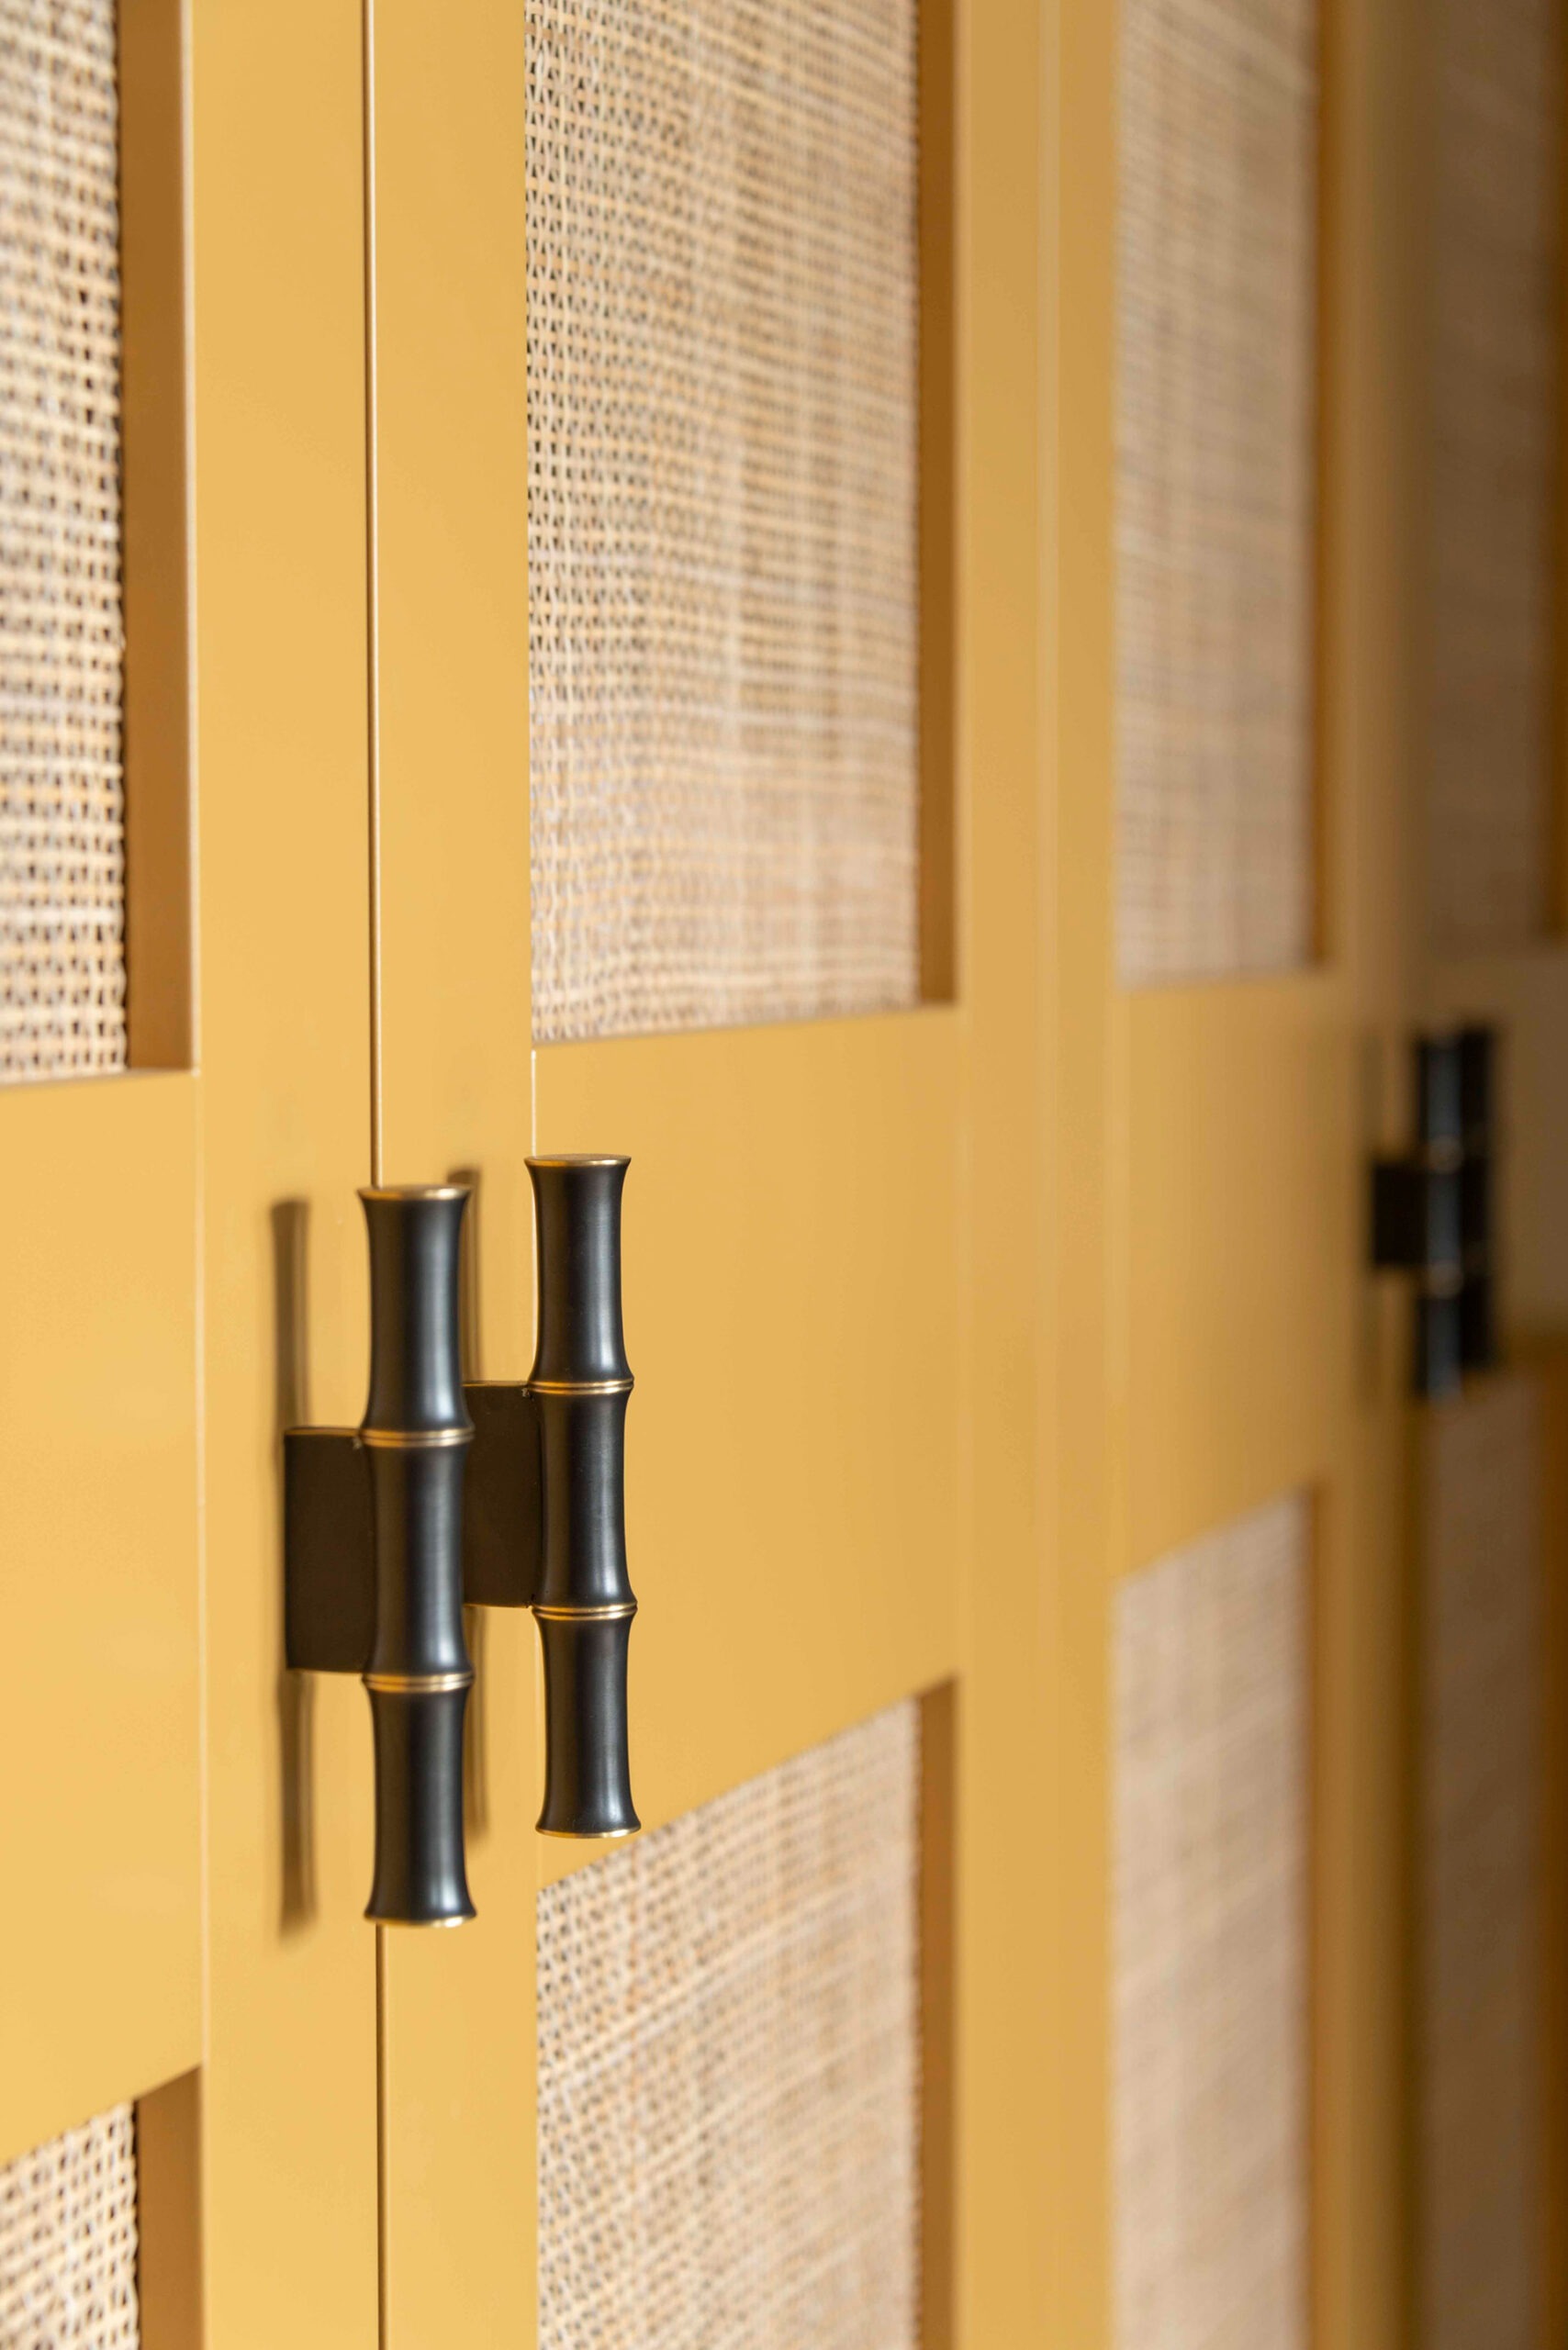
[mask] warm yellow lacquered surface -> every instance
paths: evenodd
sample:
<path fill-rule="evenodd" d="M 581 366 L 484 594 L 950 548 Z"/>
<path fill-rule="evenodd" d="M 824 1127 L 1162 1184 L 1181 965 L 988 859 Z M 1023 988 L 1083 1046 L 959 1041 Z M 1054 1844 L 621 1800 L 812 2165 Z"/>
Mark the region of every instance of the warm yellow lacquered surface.
<path fill-rule="evenodd" d="M 638 1383 L 628 1421 L 628 1541 L 640 1612 L 631 1651 L 635 1799 L 645 1826 L 656 1825 L 954 1668 L 958 1553 L 959 1020 L 936 1008 L 899 1017 L 551 1047 L 538 1055 L 539 1147 L 628 1151 L 623 1245 L 627 1347 Z M 577 1856 L 566 1844 L 545 1848 L 545 1874 L 556 1874 Z"/>
<path fill-rule="evenodd" d="M 476 1185 L 465 1308 L 470 1371 L 491 1378 L 526 1375 L 532 1334 L 529 1052 L 522 9 L 498 0 L 442 12 L 415 0 L 376 0 L 381 556 L 384 1125 L 387 1180 L 432 1180 L 457 1173 Z M 478 1675 L 471 1718 L 468 1863 L 477 1920 L 456 1933 L 390 1932 L 387 1938 L 387 2326 L 392 2350 L 529 2340 L 533 2322 L 533 2009 L 534 1630 L 526 1613 L 486 1609 L 468 1616 Z"/>
<path fill-rule="evenodd" d="M 353 1423 L 363 1410 L 367 1348 L 365 1248 L 355 1188 L 367 1178 L 368 1103 L 359 84 L 357 11 L 295 0 L 263 9 L 196 2 L 193 24 L 197 732 L 205 1185 L 209 1989 L 203 2103 L 208 2339 L 229 2350 L 371 2343 L 376 2329 L 374 1940 L 361 1915 L 369 1887 L 371 1751 L 365 1695 L 353 1678 L 288 1676 L 282 1648 L 281 1428 L 293 1419 Z"/>
<path fill-rule="evenodd" d="M 1072 2342 L 1050 2295 L 1059 2267 L 1058 2168 L 1094 2164 L 1093 2136 L 1063 2143 L 1053 2092 L 1051 2019 L 1065 1992 L 1058 1936 L 1065 1836 L 1076 1830 L 1083 1807 L 1064 1805 L 1051 1774 L 1056 1728 L 1084 1698 L 1057 1677 L 1060 1646 L 1049 1611 L 1055 1477 L 1053 1407 L 1058 1346 L 1070 1386 L 1093 1377 L 1093 1363 L 1067 1338 L 1050 1245 L 1058 1200 L 1052 1015 L 1058 929 L 1051 901 L 1057 843 L 1047 744 L 1055 651 L 1047 632 L 1056 486 L 1050 419 L 1041 401 L 1052 352 L 1044 312 L 1052 258 L 1048 197 L 1055 55 L 1054 11 L 1027 0 L 977 0 L 956 9 L 956 516 L 958 977 L 963 1019 L 960 1432 L 963 1512 L 958 1539 L 960 1671 L 957 1682 L 955 2242 L 954 2341 L 971 2346 Z"/>
<path fill-rule="evenodd" d="M 0 1490 L 4 1494 L 5 1565 L 0 1574 L 0 1649 L 6 1660 L 7 1695 L 0 1708 L 0 1872 L 8 1915 L 0 2012 L 0 2162 L 196 2063 L 200 2042 L 198 1637 L 196 1528 L 196 1121 L 193 1080 L 174 1075 L 9 1089 L 0 1099 L 0 1142 L 7 1238 L 0 1262 Z"/>
<path fill-rule="evenodd" d="M 1357 1258 L 1363 1244 L 1365 1206 L 1356 1042 L 1338 986 L 1326 974 L 1293 979 L 1143 991 L 1126 999 L 1127 1289 L 1124 1567 L 1137 1567 L 1278 1494 L 1315 1482 L 1328 1465 L 1343 1401 L 1358 1379 Z"/>

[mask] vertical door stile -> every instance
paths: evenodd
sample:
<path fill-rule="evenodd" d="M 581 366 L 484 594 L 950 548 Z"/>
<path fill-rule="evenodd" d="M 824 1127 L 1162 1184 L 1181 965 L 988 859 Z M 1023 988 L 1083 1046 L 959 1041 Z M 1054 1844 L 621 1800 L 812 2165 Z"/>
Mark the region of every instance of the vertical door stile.
<path fill-rule="evenodd" d="M 367 1308 L 363 1221 L 353 1194 L 365 1175 L 367 1080 L 359 47 L 353 12 L 289 0 L 263 11 L 197 6 L 188 11 L 194 272 L 194 484 L 204 1187 L 208 1941 L 203 2119 L 207 2328 L 215 2343 L 334 2344 L 374 2340 L 377 2308 L 373 1941 L 362 1919 L 371 1851 L 370 1758 L 363 1691 L 348 1678 L 289 1675 L 284 1662 L 281 1430 L 314 1416 L 352 1425 L 364 1404 Z"/>
<path fill-rule="evenodd" d="M 403 0 L 366 0 L 374 7 L 379 587 L 382 1118 L 386 1181 L 471 1183 L 464 1339 L 468 1377 L 524 1378 L 531 1357 L 532 1231 L 525 1161 L 531 1140 L 524 326 L 522 10 L 489 0 L 454 18 Z M 524 1609 L 469 1611 L 468 1634 L 476 1671 L 467 1743 L 468 1853 L 476 1921 L 452 1934 L 386 1929 L 386 2340 L 405 2349 L 440 2340 L 529 2340 L 533 2324 L 534 1631 Z"/>
<path fill-rule="evenodd" d="M 1062 1968 L 1070 1963 L 1057 1892 L 1081 1812 L 1066 1796 L 1079 1767 L 1063 1740 L 1084 1723 L 1083 1689 L 1072 1692 L 1052 1572 L 1082 1541 L 1053 1496 L 1058 1347 L 1062 1400 L 1099 1388 L 1092 1327 L 1082 1327 L 1050 1253 L 1052 1211 L 1069 1212 L 1070 1174 L 1051 1132 L 1051 1104 L 1070 1038 L 1055 1027 L 1057 958 L 1094 893 L 1057 881 L 1083 874 L 1058 830 L 1057 779 L 1074 761 L 1049 699 L 1057 681 L 1048 553 L 1058 496 L 1084 475 L 1057 466 L 1052 305 L 1060 222 L 1049 190 L 1058 174 L 1084 210 L 1073 157 L 1056 162 L 1056 80 L 1064 8 L 957 0 L 955 18 L 955 564 L 958 920 L 957 984 L 965 1022 L 964 1116 L 961 1607 L 957 1707 L 957 2342 L 1077 2341 L 1063 2252 L 1078 2221 L 1070 2179 L 1097 2162 L 1094 2133 L 1061 2139 L 1063 2046 L 1055 2041 L 1047 2009 L 1067 1998 Z M 1093 297 L 1074 320 L 1074 343 L 1096 331 Z M 1058 677 L 1069 677 L 1082 648 L 1063 646 Z M 1076 1240 L 1092 1260 L 1094 1233 L 1079 1225 Z M 1092 1031 L 1072 1031 L 1075 1054 Z"/>

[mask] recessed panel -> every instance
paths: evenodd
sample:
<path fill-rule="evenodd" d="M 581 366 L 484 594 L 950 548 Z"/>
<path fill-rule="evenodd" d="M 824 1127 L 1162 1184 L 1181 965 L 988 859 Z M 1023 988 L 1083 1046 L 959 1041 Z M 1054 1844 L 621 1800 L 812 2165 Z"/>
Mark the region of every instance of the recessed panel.
<path fill-rule="evenodd" d="M 1540 2340 L 1543 2077 L 1540 1775 L 1541 1767 L 1540 1412 L 1536 1383 L 1516 1377 L 1491 1384 L 1428 1418 L 1419 1648 L 1417 1911 L 1418 2048 L 1417 2090 L 1419 2338 L 1426 2350 L 1525 2350 Z"/>
<path fill-rule="evenodd" d="M 1117 656 L 1118 968 L 1128 985 L 1286 969 L 1311 958 L 1315 921 L 1314 815 L 1317 342 L 1318 30 L 1316 0 L 1121 0 L 1119 72 L 1115 532 Z"/>
<path fill-rule="evenodd" d="M 918 996 L 917 122 L 914 0 L 530 0 L 528 10 L 528 424 L 533 1027 L 538 1041 L 892 1009 Z"/>
<path fill-rule="evenodd" d="M 1428 18 L 1434 97 L 1426 210 L 1430 280 L 1424 374 L 1429 404 L 1428 476 L 1423 491 L 1428 627 L 1424 731 L 1431 943 L 1439 953 L 1517 947 L 1541 934 L 1553 918 L 1553 792 L 1558 721 L 1555 679 L 1560 525 L 1561 368 L 1562 28 L 1556 0 L 1434 0 Z"/>
<path fill-rule="evenodd" d="M 116 1070 L 126 1064 L 122 721 L 120 336 L 116 11 L 112 0 L 0 0 L 0 1081 Z"/>
<path fill-rule="evenodd" d="M 6 2350 L 136 2350 L 140 2341 L 137 2285 L 138 2235 L 135 2131 L 132 2107 L 122 2105 L 0 2167 L 0 2341 Z"/>
<path fill-rule="evenodd" d="M 913 2350 L 919 2335 L 919 1706 L 909 1700 L 778 1766 L 542 1892 L 538 1903 L 540 2333 L 541 2350 L 686 2350 L 706 2344 L 748 2350 Z"/>
<path fill-rule="evenodd" d="M 1115 2350 L 1305 2350 L 1308 2338 L 1309 1504 L 1299 1495 L 1277 1502 L 1172 1554 L 1120 1584 L 1114 1618 L 1113 2072 Z"/>

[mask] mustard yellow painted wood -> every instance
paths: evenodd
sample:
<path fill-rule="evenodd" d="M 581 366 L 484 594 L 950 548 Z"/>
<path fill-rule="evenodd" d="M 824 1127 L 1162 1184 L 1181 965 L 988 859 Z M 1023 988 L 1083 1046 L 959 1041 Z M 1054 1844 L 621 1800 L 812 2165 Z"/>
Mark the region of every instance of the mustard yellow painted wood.
<path fill-rule="evenodd" d="M 367 1339 L 364 1243 L 355 1188 L 366 1180 L 369 1134 L 359 53 L 357 12 L 300 0 L 262 10 L 195 0 L 191 21 L 196 580 L 204 1279 L 208 1953 L 203 2148 L 207 2339 L 229 2349 L 374 2342 L 376 2324 L 375 2014 L 373 1936 L 361 1917 L 369 1884 L 371 1758 L 364 1695 L 353 1678 L 291 1678 L 284 1669 L 280 1433 L 293 1419 L 353 1423 L 364 1406 Z"/>
<path fill-rule="evenodd" d="M 138 2100 L 135 2112 L 137 2249 L 136 2270 L 138 2313 L 141 2340 L 160 2350 L 200 2350 L 203 2339 L 201 2146 L 201 2073 L 196 2069 L 174 2077 Z"/>
<path fill-rule="evenodd" d="M 192 1080 L 174 1075 L 11 1089 L 0 1096 L 0 1148 L 8 1241 L 0 1258 L 0 1483 L 5 1494 L 0 1628 L 10 1693 L 0 1709 L 0 1869 L 9 1917 L 0 2009 L 0 2161 L 194 2064 L 200 2046 L 198 1628 L 196 1558 L 196 1133 Z"/>
<path fill-rule="evenodd" d="M 133 1079 L 8 1088 L 0 1099 L 0 1194 L 9 1237 L 0 1272 L 4 1570 L 0 1572 L 0 1643 L 11 1662 L 11 1692 L 0 1717 L 0 1870 L 12 1916 L 0 1995 L 0 2161 L 194 2064 L 200 2050 L 197 1087 L 189 1073 L 188 774 L 184 638 L 184 278 L 180 213 L 179 10 L 174 0 L 151 0 L 120 28 L 122 202 L 139 252 L 123 287 L 125 598 L 140 650 L 127 670 L 128 916 L 140 973 L 129 1015 Z"/>
<path fill-rule="evenodd" d="M 1091 0 L 1060 0 L 1050 36 L 1057 129 L 1047 215 L 1055 246 L 1049 385 L 1058 541 L 1055 587 L 1057 1061 L 1058 1539 L 1050 1587 L 1058 1866 L 1053 1889 L 1052 2340 L 1098 2345 L 1113 2340 L 1106 2088 L 1110 2053 L 1108 1607 L 1114 1579 L 1277 1492 L 1304 1487 L 1316 1496 L 1315 2088 L 1312 2290 L 1316 2340 L 1372 2347 L 1400 2339 L 1403 2301 L 1401 1972 L 1403 1330 L 1362 1273 L 1365 1157 L 1376 1134 L 1372 1074 L 1394 1055 L 1408 992 L 1409 943 L 1402 920 L 1402 643 L 1394 429 L 1403 328 L 1397 274 L 1400 100 L 1396 41 L 1376 9 L 1341 0 L 1326 27 L 1322 671 L 1319 793 L 1324 901 L 1319 965 L 1289 979 L 1122 994 L 1112 984 L 1114 706 L 1113 443 L 1116 13 Z"/>
<path fill-rule="evenodd" d="M 960 1830 L 958 2312 L 963 2339 L 1036 2340 L 1042 2320 L 1044 1878 L 1004 1863 L 1044 1797 L 1038 1570 L 1044 1254 L 1038 865 L 1017 857 L 1017 824 L 1044 850 L 1036 774 L 1036 226 L 1015 198 L 1039 164 L 1030 9 L 961 12 L 959 88 L 984 61 L 984 113 L 959 125 L 958 382 L 971 396 L 959 446 L 985 496 L 960 516 L 962 769 L 998 787 L 962 927 L 987 975 L 987 1017 L 938 1005 L 906 1017 L 554 1048 L 537 1057 L 538 1146 L 627 1148 L 626 1318 L 638 1385 L 630 1434 L 629 1530 L 643 1612 L 633 1648 L 633 1750 L 639 1805 L 652 1825 L 905 1692 L 958 1676 Z M 378 11 L 385 755 L 386 1173 L 476 1170 L 484 1370 L 496 1376 L 526 1368 L 521 1055 L 527 1044 L 521 586 L 520 311 L 521 78 L 510 11 L 481 16 L 460 40 L 391 4 Z M 475 1845 L 476 1929 L 389 1944 L 388 2314 L 392 2341 L 527 2335 L 532 2322 L 532 1898 L 534 1885 L 598 1855 L 529 1841 L 538 1796 L 530 1651 L 517 1626 L 487 1620 L 479 1691 L 488 1830 Z M 984 1102 L 983 1305 L 969 1286 L 970 1086 Z M 979 1485 L 967 1395 L 979 1353 L 994 1405 Z M 932 2306 L 931 2339 L 950 2338 L 953 2308 Z"/>
<path fill-rule="evenodd" d="M 1075 1354 L 1053 1244 L 1061 1197 L 1055 1144 L 1060 1114 L 1053 891 L 1058 867 L 1049 721 L 1057 687 L 1054 590 L 1058 487 L 1051 391 L 1058 72 L 1055 6 L 1032 0 L 968 0 L 957 8 L 954 343 L 957 386 L 956 518 L 958 979 L 963 1021 L 962 1498 L 956 1839 L 955 2340 L 969 2346 L 1073 2342 L 1055 2285 L 1070 2255 L 1060 2231 L 1063 2176 L 1095 2158 L 1093 2139 L 1060 2140 L 1052 2014 L 1064 1994 L 1060 1927 L 1068 1848 L 1082 1813 L 1053 1774 L 1057 1727 L 1091 1697 L 1064 1682 L 1052 1583 L 1058 1375 L 1064 1394 L 1095 1374 L 1093 1353 Z"/>
<path fill-rule="evenodd" d="M 639 1384 L 629 1426 L 628 1510 L 640 1615 L 633 1638 L 632 1705 L 636 1798 L 645 1825 L 655 1826 L 955 1669 L 959 1557 L 959 1019 L 935 1006 L 911 1015 L 551 1047 L 537 1056 L 540 1147 L 626 1150 L 632 1156 L 624 1211 L 626 1344 Z M 573 1846 L 550 1845 L 541 1857 L 547 1875 L 572 1864 Z"/>
<path fill-rule="evenodd" d="M 527 801 L 523 11 L 507 0 L 483 0 L 454 14 L 409 0 L 376 0 L 375 23 L 382 732 L 382 970 L 385 1169 L 390 1181 L 460 1177 L 475 1184 L 468 1308 L 473 1374 L 522 1378 L 531 1361 L 529 889 Z M 479 1917 L 457 1934 L 389 1930 L 386 1936 L 386 2325 L 393 2347 L 529 2340 L 533 2323 L 533 2009 L 534 1634 L 526 1613 L 494 1610 L 468 1617 L 479 1675 L 469 1750 L 470 1881 Z"/>

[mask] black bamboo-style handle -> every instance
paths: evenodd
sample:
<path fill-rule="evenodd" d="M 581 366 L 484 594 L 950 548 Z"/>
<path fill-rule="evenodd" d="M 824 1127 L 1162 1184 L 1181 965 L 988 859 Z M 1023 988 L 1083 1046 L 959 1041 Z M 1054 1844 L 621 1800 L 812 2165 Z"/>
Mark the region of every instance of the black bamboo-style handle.
<path fill-rule="evenodd" d="M 1496 1031 L 1477 1024 L 1461 1030 L 1459 1043 L 1463 1152 L 1461 1178 L 1461 1214 L 1463 1273 L 1461 1301 L 1461 1353 L 1466 1371 L 1479 1371 L 1494 1367 L 1499 1357 L 1496 1307 L 1496 1269 L 1494 1257 L 1496 1063 Z"/>
<path fill-rule="evenodd" d="M 574 1837 L 626 1836 L 639 1828 L 630 1788 L 626 1661 L 635 1602 L 628 1576 L 624 1523 L 624 1422 L 633 1380 L 625 1354 L 622 1319 L 621 1204 L 628 1160 L 622 1157 L 561 1157 L 529 1160 L 534 1194 L 540 1325 L 536 1359 L 527 1385 L 539 1420 L 542 1499 L 541 1568 L 533 1600 L 546 1676 L 546 1782 L 539 1831 Z"/>
<path fill-rule="evenodd" d="M 375 1858 L 367 1917 L 386 1923 L 450 1925 L 475 1915 L 465 1878 L 463 1798 L 464 1718 L 473 1674 L 463 1627 L 463 1502 L 466 1451 L 474 1431 L 465 1404 L 459 1342 L 459 1245 L 468 1191 L 454 1186 L 368 1189 L 362 1192 L 370 1246 L 372 1326 L 371 1393 L 359 1433 L 370 1472 L 375 1603 L 374 1643 L 364 1678 L 373 1715 L 375 1774 Z"/>
<path fill-rule="evenodd" d="M 1460 1040 L 1447 1035 L 1417 1038 L 1413 1046 L 1414 1138 L 1410 1148 L 1398 1158 L 1378 1158 L 1372 1168 L 1372 1260 L 1375 1267 L 1403 1270 L 1415 1276 L 1411 1382 L 1414 1394 L 1429 1401 L 1457 1393 L 1462 1381 L 1461 1320 L 1463 1267 L 1461 1237 L 1461 1180 L 1462 1155 Z"/>

